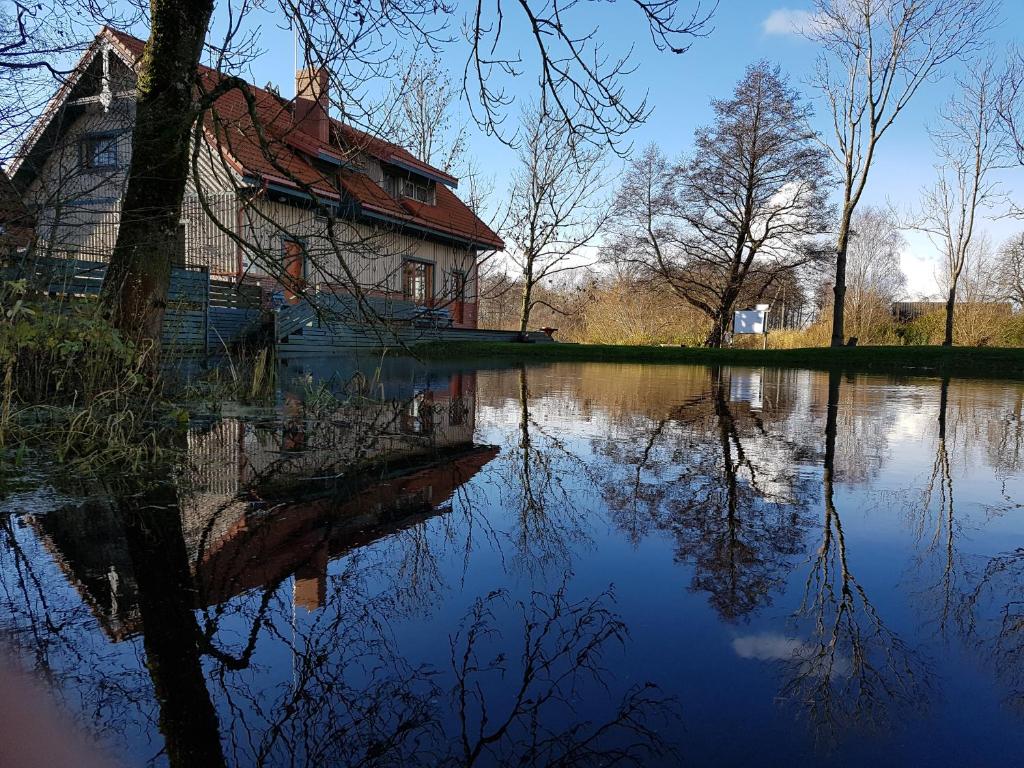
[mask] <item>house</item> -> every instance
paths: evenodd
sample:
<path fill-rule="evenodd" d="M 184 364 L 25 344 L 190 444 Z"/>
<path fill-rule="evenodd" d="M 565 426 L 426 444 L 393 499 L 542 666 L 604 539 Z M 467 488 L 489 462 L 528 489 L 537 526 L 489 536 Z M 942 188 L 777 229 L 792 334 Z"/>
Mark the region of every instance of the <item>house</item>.
<path fill-rule="evenodd" d="M 292 302 L 315 294 L 350 295 L 356 283 L 364 295 L 449 310 L 455 328 L 477 328 L 478 254 L 503 248 L 503 241 L 455 195 L 458 179 L 421 161 L 402 148 L 330 117 L 329 76 L 325 70 L 302 70 L 296 73 L 297 98 L 285 99 L 271 88 L 250 87 L 252 109 L 241 90 L 227 90 L 205 111 L 196 132 L 192 166 L 174 249 L 178 265 L 206 268 L 212 277 L 238 285 L 249 283 Z M 114 244 L 131 152 L 135 78 L 144 42 L 105 26 L 40 118 L 11 167 L 11 181 L 35 212 L 39 251 L 49 255 L 101 261 L 108 258 Z M 201 66 L 200 87 L 205 93 L 222 81 L 220 72 Z"/>

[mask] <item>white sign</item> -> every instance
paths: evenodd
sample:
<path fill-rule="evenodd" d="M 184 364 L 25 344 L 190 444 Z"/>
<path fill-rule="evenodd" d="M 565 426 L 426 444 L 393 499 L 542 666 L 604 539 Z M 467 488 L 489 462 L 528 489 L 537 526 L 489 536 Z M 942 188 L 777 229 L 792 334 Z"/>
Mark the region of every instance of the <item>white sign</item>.
<path fill-rule="evenodd" d="M 765 309 L 736 311 L 734 314 L 733 330 L 735 334 L 764 334 L 767 312 Z"/>

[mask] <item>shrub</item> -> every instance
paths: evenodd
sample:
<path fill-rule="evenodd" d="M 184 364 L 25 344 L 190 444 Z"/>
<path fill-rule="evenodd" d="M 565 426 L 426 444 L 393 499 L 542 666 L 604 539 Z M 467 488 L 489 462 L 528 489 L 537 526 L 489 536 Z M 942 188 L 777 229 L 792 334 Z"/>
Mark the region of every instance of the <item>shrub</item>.
<path fill-rule="evenodd" d="M 62 463 L 76 464 L 76 468 L 98 471 L 108 468 L 130 469 L 140 467 L 165 450 L 167 429 L 178 432 L 183 416 L 163 402 L 159 381 L 150 364 L 149 352 L 127 341 L 100 316 L 95 302 L 27 301 L 24 281 L 0 283 L 0 370 L 3 376 L 2 407 L 0 411 L 0 447 L 8 450 L 16 463 L 34 448 Z"/>
<path fill-rule="evenodd" d="M 100 317 L 95 304 L 86 302 L 26 301 L 24 281 L 3 283 L 0 287 L 0 368 L 4 371 L 4 400 L 22 404 L 73 402 L 86 404 L 98 394 L 117 386 L 141 384 L 145 376 L 146 355 L 125 339 Z"/>

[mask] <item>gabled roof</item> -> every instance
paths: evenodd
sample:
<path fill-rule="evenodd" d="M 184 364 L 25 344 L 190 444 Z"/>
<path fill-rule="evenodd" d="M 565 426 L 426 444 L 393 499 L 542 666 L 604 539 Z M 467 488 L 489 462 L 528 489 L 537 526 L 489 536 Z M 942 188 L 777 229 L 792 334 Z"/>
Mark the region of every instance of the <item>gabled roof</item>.
<path fill-rule="evenodd" d="M 211 144 L 237 172 L 246 177 L 302 193 L 309 190 L 326 199 L 339 199 L 339 191 L 366 216 L 386 220 L 424 232 L 453 238 L 477 247 L 502 249 L 504 242 L 447 187 L 458 183 L 454 177 L 421 161 L 402 147 L 369 134 L 332 118 L 329 144 L 297 127 L 292 111 L 293 103 L 268 90 L 250 85 L 257 120 L 267 143 L 261 142 L 244 96 L 237 90 L 231 90 L 220 96 L 206 116 L 205 133 Z M 436 205 L 428 205 L 408 198 L 394 199 L 369 177 L 346 162 L 346 155 L 354 149 L 367 153 L 383 163 L 436 180 Z M 108 39 L 133 69 L 142 57 L 144 41 L 106 26 L 96 40 Z M 200 65 L 200 81 L 207 92 L 219 83 L 224 76 L 216 70 Z M 339 170 L 328 174 L 319 169 L 314 157 Z"/>

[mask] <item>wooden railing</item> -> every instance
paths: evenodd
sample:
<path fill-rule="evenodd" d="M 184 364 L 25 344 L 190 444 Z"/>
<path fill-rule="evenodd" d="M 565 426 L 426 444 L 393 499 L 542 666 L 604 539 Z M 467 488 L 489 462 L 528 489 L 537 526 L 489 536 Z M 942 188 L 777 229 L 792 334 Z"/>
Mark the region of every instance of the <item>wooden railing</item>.
<path fill-rule="evenodd" d="M 238 305 L 243 301 L 252 302 L 252 291 L 239 293 L 233 307 L 224 294 L 211 291 L 210 275 L 205 268 L 175 268 L 171 270 L 167 309 L 163 322 L 162 345 L 177 352 L 204 353 L 235 341 L 262 318 L 257 299 L 256 306 L 245 307 Z M 3 265 L 0 275 L 5 280 L 25 279 L 33 289 L 54 298 L 85 299 L 99 296 L 107 270 L 107 263 L 86 260 L 37 257 L 30 256 Z"/>

